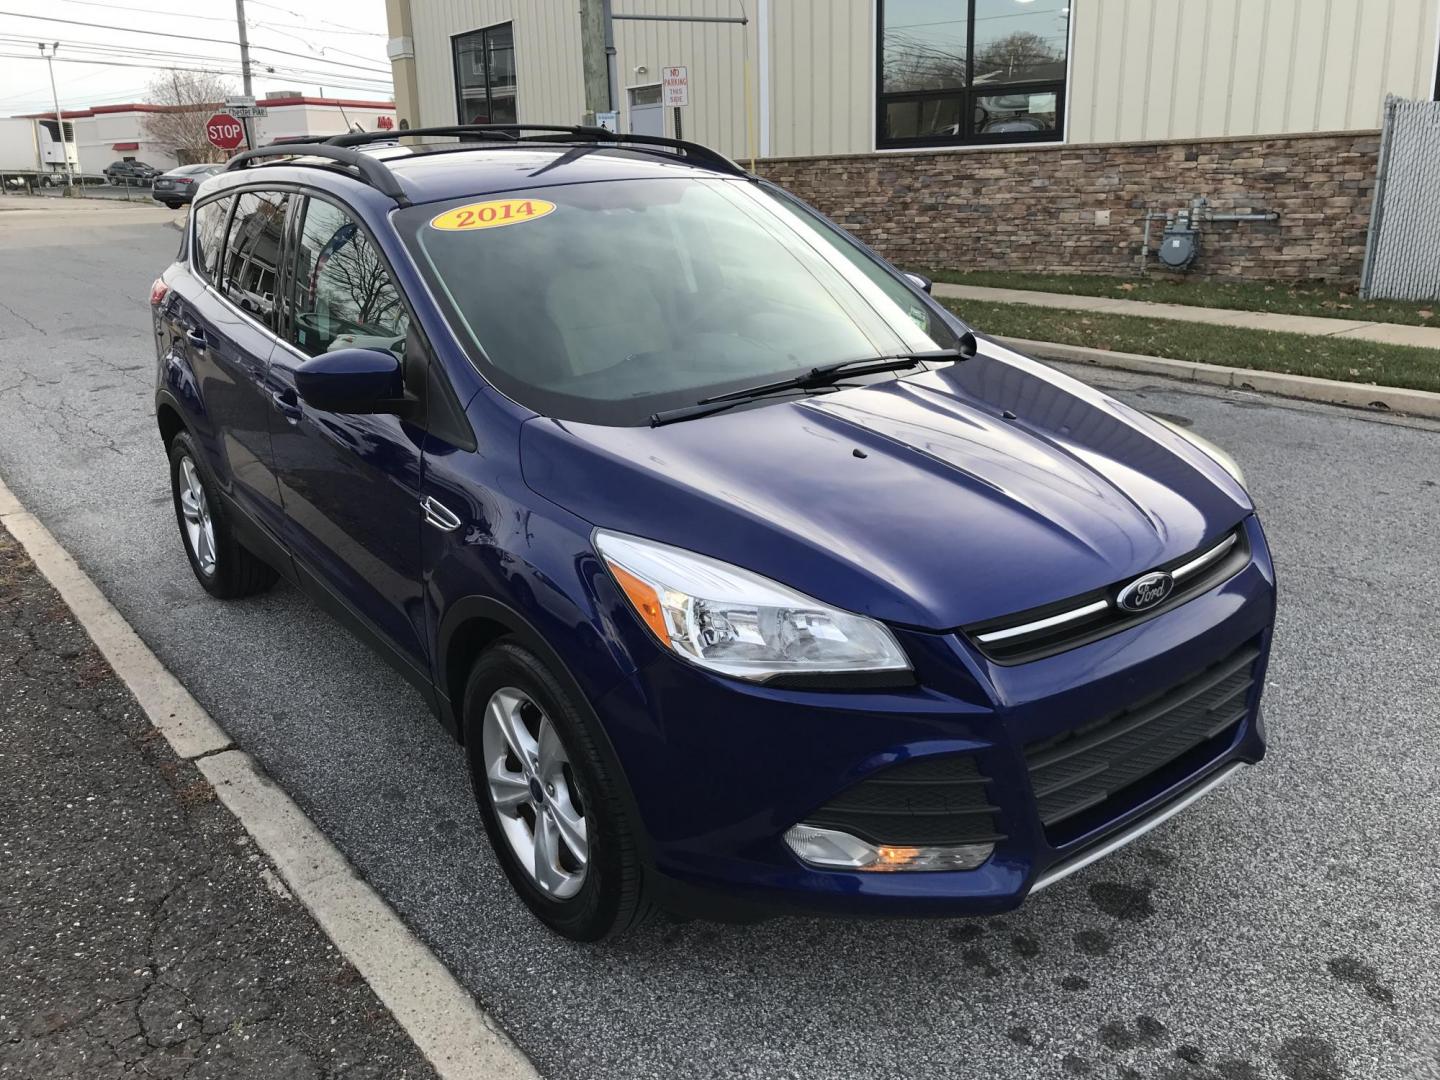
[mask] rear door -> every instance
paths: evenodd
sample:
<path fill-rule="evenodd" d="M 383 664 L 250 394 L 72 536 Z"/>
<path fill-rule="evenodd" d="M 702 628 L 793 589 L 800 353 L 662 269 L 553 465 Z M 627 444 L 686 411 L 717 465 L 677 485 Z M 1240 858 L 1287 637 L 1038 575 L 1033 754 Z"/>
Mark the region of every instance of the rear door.
<path fill-rule="evenodd" d="M 179 296 L 169 309 L 177 327 L 175 340 L 195 378 L 196 400 L 191 403 L 192 427 L 221 489 L 241 511 L 278 537 L 281 514 L 278 487 L 272 470 L 268 413 L 271 407 L 264 381 L 275 342 L 273 287 L 269 301 L 251 287 L 259 263 L 278 259 L 279 236 L 283 233 L 286 195 L 274 192 L 246 192 L 203 201 L 194 209 L 189 271 L 174 283 Z"/>
<path fill-rule="evenodd" d="M 421 593 L 419 488 L 424 427 L 393 415 L 343 414 L 316 409 L 298 399 L 294 371 L 313 356 L 348 347 L 385 349 L 404 361 L 411 320 L 387 263 L 357 217 L 335 202 L 310 194 L 293 230 L 285 337 L 272 356 L 269 381 L 279 408 L 270 413 L 275 465 L 285 512 L 286 542 L 311 593 L 370 641 L 388 647 L 411 682 L 429 688 L 429 658 Z"/>

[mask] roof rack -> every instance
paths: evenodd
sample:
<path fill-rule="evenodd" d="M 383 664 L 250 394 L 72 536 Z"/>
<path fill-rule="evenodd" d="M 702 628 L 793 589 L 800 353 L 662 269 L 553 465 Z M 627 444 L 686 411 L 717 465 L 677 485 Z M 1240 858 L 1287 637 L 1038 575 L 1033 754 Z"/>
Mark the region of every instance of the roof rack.
<path fill-rule="evenodd" d="M 616 133 L 600 127 L 527 124 L 490 124 L 486 125 L 455 125 L 344 134 L 317 142 L 291 142 L 260 147 L 245 151 L 230 159 L 225 170 L 237 171 L 263 159 L 286 158 L 289 164 L 308 164 L 302 158 L 323 158 L 354 169 L 360 179 L 403 206 L 411 205 L 409 199 L 395 174 L 383 159 L 351 148 L 374 143 L 396 142 L 399 138 L 412 136 L 445 135 L 483 139 L 502 139 L 509 142 L 582 143 L 609 143 L 642 147 L 657 147 L 680 151 L 686 159 L 732 175 L 750 177 L 742 167 L 718 152 L 699 144 L 656 136 Z M 522 132 L 542 132 L 546 135 L 522 138 Z M 554 133 L 566 138 L 553 138 Z"/>
<path fill-rule="evenodd" d="M 516 142 L 522 141 L 523 132 L 543 132 L 548 135 L 523 140 L 552 143 L 565 142 L 599 142 L 662 148 L 681 151 L 685 158 L 729 174 L 748 177 L 749 173 L 735 162 L 716 151 L 694 142 L 649 135 L 617 133 L 601 127 L 534 124 L 476 124 L 472 125 L 454 125 L 344 134 L 325 140 L 328 146 L 349 147 L 378 142 L 392 142 L 403 137 L 431 135 L 500 139 Z M 569 136 L 564 139 L 546 137 L 551 133 Z"/>
<path fill-rule="evenodd" d="M 342 146 L 328 145 L 323 142 L 293 142 L 283 144 L 260 147 L 244 151 L 229 160 L 225 171 L 236 171 L 249 167 L 251 163 L 261 159 L 314 157 L 325 158 L 354 168 L 361 179 L 402 206 L 410 206 L 410 200 L 393 172 L 379 159 Z M 305 164 L 302 162 L 288 162 L 292 164 Z"/>

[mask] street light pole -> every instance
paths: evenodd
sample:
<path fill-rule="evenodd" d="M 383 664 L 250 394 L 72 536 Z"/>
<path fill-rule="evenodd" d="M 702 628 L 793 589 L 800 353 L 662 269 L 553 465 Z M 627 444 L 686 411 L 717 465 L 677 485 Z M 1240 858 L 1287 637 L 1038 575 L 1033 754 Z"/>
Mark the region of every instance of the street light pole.
<path fill-rule="evenodd" d="M 52 98 L 57 126 L 57 135 L 61 146 L 67 189 L 73 188 L 73 175 L 69 159 L 69 145 L 66 139 L 62 113 L 59 105 L 53 68 L 54 53 L 58 51 L 59 43 L 55 42 L 50 47 L 51 51 L 47 54 L 45 43 L 39 43 L 38 47 L 42 56 L 46 58 L 52 90 Z"/>
<path fill-rule="evenodd" d="M 252 83 L 251 66 L 244 6 L 244 0 L 236 0 L 236 10 L 238 39 L 241 55 L 242 79 L 243 93 L 248 98 L 252 97 Z M 245 136 L 246 148 L 250 149 L 254 147 L 250 117 L 241 116 L 241 121 Z"/>

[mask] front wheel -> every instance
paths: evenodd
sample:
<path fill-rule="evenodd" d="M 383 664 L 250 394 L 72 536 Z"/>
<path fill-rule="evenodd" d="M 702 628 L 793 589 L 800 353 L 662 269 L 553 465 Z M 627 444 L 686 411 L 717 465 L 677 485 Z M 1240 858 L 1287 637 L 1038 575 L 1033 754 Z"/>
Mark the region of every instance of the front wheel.
<path fill-rule="evenodd" d="M 576 941 L 594 941 L 624 932 L 648 914 L 637 842 L 625 814 L 617 784 L 602 758 L 585 712 L 544 663 L 531 652 L 504 641 L 487 651 L 472 670 L 463 700 L 465 736 L 473 787 L 493 848 L 504 872 L 531 912 L 557 933 Z"/>
<path fill-rule="evenodd" d="M 202 467 L 197 449 L 189 434 L 183 431 L 172 440 L 169 451 L 173 503 L 185 548 L 194 575 L 209 594 L 221 599 L 233 599 L 264 591 L 277 580 L 275 571 L 240 543 L 224 506 L 213 491 L 209 477 Z"/>

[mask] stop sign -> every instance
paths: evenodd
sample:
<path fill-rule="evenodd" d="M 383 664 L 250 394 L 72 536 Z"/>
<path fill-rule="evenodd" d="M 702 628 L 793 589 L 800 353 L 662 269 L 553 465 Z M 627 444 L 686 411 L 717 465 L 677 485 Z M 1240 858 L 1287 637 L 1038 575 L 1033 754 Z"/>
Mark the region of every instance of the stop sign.
<path fill-rule="evenodd" d="M 240 121 L 228 113 L 217 113 L 206 122 L 206 133 L 209 140 L 215 147 L 224 150 L 233 150 L 239 147 L 244 138 L 244 128 Z"/>

